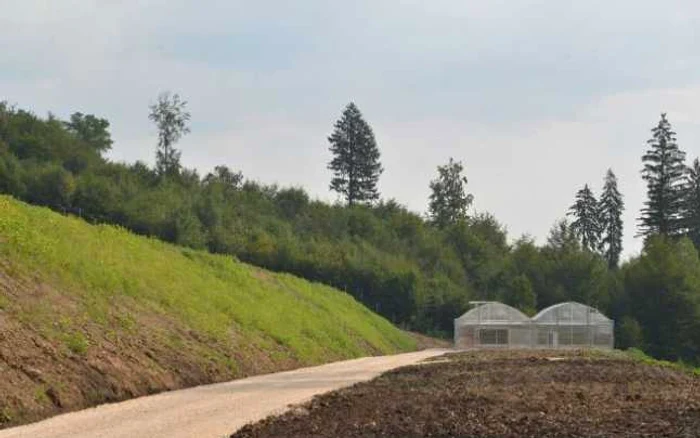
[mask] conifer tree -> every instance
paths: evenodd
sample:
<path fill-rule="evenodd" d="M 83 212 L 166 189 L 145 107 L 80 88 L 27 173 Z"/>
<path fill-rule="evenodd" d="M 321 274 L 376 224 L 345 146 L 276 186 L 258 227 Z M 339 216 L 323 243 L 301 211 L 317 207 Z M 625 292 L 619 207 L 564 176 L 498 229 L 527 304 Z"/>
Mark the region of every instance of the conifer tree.
<path fill-rule="evenodd" d="M 598 218 L 598 204 L 595 197 L 587 184 L 577 192 L 575 202 L 570 208 L 568 215 L 574 216 L 575 220 L 571 224 L 571 229 L 580 241 L 583 247 L 591 251 L 597 251 L 600 237 L 600 226 Z"/>
<path fill-rule="evenodd" d="M 443 166 L 438 166 L 438 178 L 430 182 L 430 186 L 431 192 L 429 206 L 429 214 L 432 222 L 439 227 L 444 227 L 467 217 L 467 211 L 473 200 L 473 196 L 466 193 L 465 187 L 467 183 L 467 178 L 462 175 L 463 169 L 462 163 L 449 158 L 449 163 Z"/>
<path fill-rule="evenodd" d="M 693 161 L 692 166 L 687 169 L 683 191 L 683 225 L 686 230 L 688 236 L 693 242 L 696 248 L 700 248 L 700 162 L 697 158 Z"/>
<path fill-rule="evenodd" d="M 343 195 L 349 206 L 358 203 L 371 203 L 379 198 L 377 183 L 383 169 L 380 163 L 380 153 L 372 130 L 368 123 L 364 120 L 360 111 L 355 104 L 351 102 L 346 106 L 341 117 L 335 124 L 333 133 L 328 139 L 333 158 L 327 167 L 334 172 L 329 188 Z"/>
<path fill-rule="evenodd" d="M 610 268 L 616 268 L 618 265 L 622 248 L 623 223 L 622 218 L 622 213 L 624 209 L 624 204 L 621 193 L 618 191 L 617 179 L 611 168 L 606 175 L 604 185 L 599 204 L 599 216 L 601 235 L 601 250 Z"/>
<path fill-rule="evenodd" d="M 676 135 L 667 119 L 666 114 L 662 113 L 661 118 L 657 126 L 652 129 L 652 138 L 647 142 L 650 147 L 643 156 L 644 167 L 642 171 L 643 178 L 647 183 L 647 190 L 648 198 L 641 212 L 640 223 L 640 235 L 647 237 L 656 234 L 671 236 L 681 234 L 683 225 L 681 215 L 683 200 L 683 179 L 685 171 L 684 159 L 686 154 L 680 150 L 676 142 Z"/>

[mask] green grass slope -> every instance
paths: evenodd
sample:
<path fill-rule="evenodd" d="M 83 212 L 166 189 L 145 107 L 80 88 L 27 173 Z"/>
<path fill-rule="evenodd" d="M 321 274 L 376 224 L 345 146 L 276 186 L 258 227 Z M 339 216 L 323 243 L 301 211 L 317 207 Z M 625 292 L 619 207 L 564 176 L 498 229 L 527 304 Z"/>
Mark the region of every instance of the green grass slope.
<path fill-rule="evenodd" d="M 0 427 L 40 418 L 63 411 L 164 390 L 363 355 L 392 353 L 415 349 L 414 340 L 340 291 L 283 274 L 274 274 L 225 257 L 182 248 L 139 236 L 111 226 L 92 226 L 76 218 L 64 217 L 44 208 L 33 207 L 0 195 L 0 375 Z"/>

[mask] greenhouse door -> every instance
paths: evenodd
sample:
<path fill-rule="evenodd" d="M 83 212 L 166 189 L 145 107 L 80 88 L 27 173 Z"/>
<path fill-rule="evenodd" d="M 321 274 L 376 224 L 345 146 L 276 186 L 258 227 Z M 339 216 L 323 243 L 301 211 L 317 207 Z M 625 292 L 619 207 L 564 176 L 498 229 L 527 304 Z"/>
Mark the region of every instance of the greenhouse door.
<path fill-rule="evenodd" d="M 553 348 L 557 348 L 558 346 L 558 332 L 554 331 L 550 331 L 549 333 L 548 331 L 548 343 L 549 347 Z"/>

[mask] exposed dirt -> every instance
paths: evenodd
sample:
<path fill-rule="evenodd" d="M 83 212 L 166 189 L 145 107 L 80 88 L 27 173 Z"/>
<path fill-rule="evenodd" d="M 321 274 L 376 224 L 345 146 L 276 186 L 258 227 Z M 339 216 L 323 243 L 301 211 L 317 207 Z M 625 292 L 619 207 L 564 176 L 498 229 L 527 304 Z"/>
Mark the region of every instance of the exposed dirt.
<path fill-rule="evenodd" d="M 441 348 L 452 349 L 452 342 L 444 339 L 436 338 L 424 335 L 420 333 L 408 331 L 407 333 L 412 337 L 413 337 L 419 350 L 435 348 Z"/>
<path fill-rule="evenodd" d="M 15 428 L 0 430 L 0 438 L 50 437 L 55 438 L 130 438 L 134 437 L 163 438 L 221 437 L 253 421 L 257 421 L 273 414 L 283 412 L 288 406 L 310 400 L 314 395 L 321 394 L 362 381 L 366 381 L 388 370 L 414 363 L 433 356 L 444 354 L 445 350 L 439 349 L 385 356 L 363 358 L 242 379 L 211 385 L 200 386 L 101 406 L 51 418 L 44 421 Z"/>
<path fill-rule="evenodd" d="M 0 305 L 0 429 L 107 402 L 113 402 L 169 390 L 295 368 L 304 365 L 279 352 L 262 350 L 241 340 L 232 333 L 230 342 L 202 339 L 202 335 L 188 330 L 162 314 L 136 308 L 126 300 L 114 301 L 111 311 L 115 318 L 132 318 L 128 327 L 118 320 L 97 324 L 74 310 L 78 307 L 68 295 L 60 293 L 32 278 L 22 278 L 2 272 L 9 268 L 0 262 L 0 301 L 12 304 L 11 311 Z M 69 340 L 46 335 L 45 328 L 34 327 L 23 315 L 39 312 L 45 312 L 56 332 L 63 334 L 62 321 L 67 319 L 78 325 L 81 338 L 89 347 L 82 352 L 79 341 L 72 350 Z M 213 360 L 201 351 L 203 344 L 230 359 L 229 363 Z"/>
<path fill-rule="evenodd" d="M 482 351 L 449 355 L 449 359 L 398 369 L 374 380 L 321 396 L 278 417 L 272 417 L 239 430 L 232 438 L 292 437 L 700 437 L 700 378 L 670 368 L 646 365 L 616 354 L 596 354 L 589 352 Z"/>

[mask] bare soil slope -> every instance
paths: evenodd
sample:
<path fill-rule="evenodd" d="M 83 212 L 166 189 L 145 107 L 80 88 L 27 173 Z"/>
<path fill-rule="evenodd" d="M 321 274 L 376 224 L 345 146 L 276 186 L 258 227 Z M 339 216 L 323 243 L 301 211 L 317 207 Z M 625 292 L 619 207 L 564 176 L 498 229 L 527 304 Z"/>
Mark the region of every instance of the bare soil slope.
<path fill-rule="evenodd" d="M 449 355 L 449 360 L 398 369 L 369 382 L 321 396 L 289 413 L 248 426 L 233 434 L 232 438 L 295 437 L 650 437 L 700 437 L 700 377 L 671 368 L 644 364 L 620 354 L 566 353 L 492 351 Z"/>

